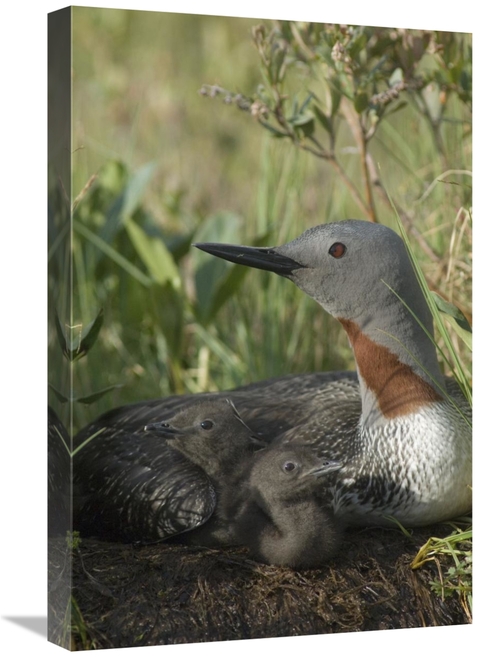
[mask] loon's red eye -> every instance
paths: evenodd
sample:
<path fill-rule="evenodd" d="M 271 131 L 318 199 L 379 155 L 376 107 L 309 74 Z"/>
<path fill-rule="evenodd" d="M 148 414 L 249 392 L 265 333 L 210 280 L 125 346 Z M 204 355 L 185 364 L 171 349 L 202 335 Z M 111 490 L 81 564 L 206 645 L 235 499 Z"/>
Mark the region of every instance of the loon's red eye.
<path fill-rule="evenodd" d="M 345 253 L 346 252 L 346 248 L 344 244 L 339 242 L 335 242 L 329 249 L 329 253 L 332 257 L 337 258 L 337 259 L 342 257 Z"/>

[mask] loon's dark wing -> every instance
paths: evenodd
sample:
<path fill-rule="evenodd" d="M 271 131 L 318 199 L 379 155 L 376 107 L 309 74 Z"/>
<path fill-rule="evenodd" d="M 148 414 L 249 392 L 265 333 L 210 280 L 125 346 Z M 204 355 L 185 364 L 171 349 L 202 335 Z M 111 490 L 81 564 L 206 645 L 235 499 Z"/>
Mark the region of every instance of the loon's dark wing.
<path fill-rule="evenodd" d="M 97 436 L 80 450 L 74 457 L 75 518 L 73 527 L 83 534 L 124 541 L 147 543 L 165 539 L 200 526 L 208 520 L 215 509 L 216 497 L 214 487 L 205 472 L 159 438 L 146 433 L 132 433 L 116 429 Z"/>
<path fill-rule="evenodd" d="M 192 395 L 175 395 L 165 398 L 140 402 L 110 410 L 82 429 L 76 437 L 75 444 L 79 445 L 96 432 L 104 429 L 104 433 L 113 433 L 118 430 L 124 430 L 128 432 L 140 432 L 146 424 L 162 421 L 167 417 L 193 401 L 228 398 L 233 402 L 245 423 L 266 442 L 271 442 L 280 434 L 293 428 L 297 429 L 302 425 L 308 425 L 316 413 L 328 411 L 328 416 L 332 415 L 332 406 L 348 404 L 353 407 L 353 413 L 361 414 L 361 405 L 358 380 L 355 372 L 324 372 L 298 375 L 289 375 L 247 385 L 230 391 Z"/>

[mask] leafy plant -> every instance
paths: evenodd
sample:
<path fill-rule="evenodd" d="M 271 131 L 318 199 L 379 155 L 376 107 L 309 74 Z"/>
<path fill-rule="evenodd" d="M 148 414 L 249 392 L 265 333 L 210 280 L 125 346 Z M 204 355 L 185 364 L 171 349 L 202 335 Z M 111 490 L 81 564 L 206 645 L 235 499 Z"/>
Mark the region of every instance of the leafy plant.
<path fill-rule="evenodd" d="M 69 336 L 56 311 L 55 316 L 55 325 L 60 346 L 66 358 L 71 361 L 75 361 L 86 355 L 96 340 L 103 323 L 104 316 L 102 308 L 98 314 L 87 326 L 79 325 L 68 327 L 70 334 Z"/>
<path fill-rule="evenodd" d="M 449 118 L 447 112 L 455 97 L 471 111 L 471 45 L 468 35 L 420 30 L 394 29 L 357 26 L 275 21 L 271 27 L 260 25 L 253 29 L 253 40 L 260 57 L 262 82 L 252 96 L 231 92 L 217 85 L 203 85 L 201 93 L 209 97 L 223 96 L 225 102 L 248 112 L 275 138 L 288 140 L 296 146 L 329 163 L 348 190 L 359 209 L 370 221 L 377 221 L 378 214 L 375 193 L 388 209 L 391 203 L 380 171 L 370 152 L 369 145 L 388 117 L 412 104 L 425 120 L 445 169 L 449 169 L 445 141 L 442 136 L 443 126 Z M 338 151 L 341 132 L 346 129 L 350 131 L 359 157 L 362 188 L 358 186 L 342 164 Z M 405 222 L 409 223 L 410 218 L 398 208 Z"/>
<path fill-rule="evenodd" d="M 470 619 L 472 620 L 472 528 L 462 529 L 455 526 L 453 532 L 444 539 L 432 537 L 420 548 L 411 565 L 414 570 L 429 562 L 434 562 L 438 568 L 439 578 L 434 580 L 431 585 L 432 590 L 444 599 L 451 595 L 458 595 Z"/>

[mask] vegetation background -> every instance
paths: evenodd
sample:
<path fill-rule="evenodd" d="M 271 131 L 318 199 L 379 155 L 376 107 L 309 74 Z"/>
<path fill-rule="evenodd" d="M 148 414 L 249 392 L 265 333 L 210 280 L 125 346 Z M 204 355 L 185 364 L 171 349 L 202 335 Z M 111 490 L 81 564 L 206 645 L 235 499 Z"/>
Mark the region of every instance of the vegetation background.
<path fill-rule="evenodd" d="M 22 48 L 17 29 L 6 30 L 2 44 L 5 88 L 15 91 L 12 101 L 3 103 L 1 111 L 6 133 L 9 191 L 6 197 L 4 243 L 9 245 L 2 258 L 4 317 L 1 336 L 8 347 L 5 365 L 9 377 L 4 405 L 12 411 L 5 415 L 5 431 L 13 439 L 8 441 L 6 459 L 12 465 L 2 479 L 4 526 L 17 537 L 26 536 L 27 516 L 21 509 L 29 510 L 30 540 L 9 540 L 4 543 L 3 601 L 2 626 L 4 642 L 15 653 L 21 643 L 40 654 L 53 653 L 54 647 L 42 639 L 46 614 L 46 501 L 44 495 L 33 495 L 33 491 L 43 491 L 46 485 L 46 470 L 41 465 L 46 459 L 45 432 L 19 436 L 19 419 L 26 415 L 28 391 L 44 389 L 46 381 L 46 336 L 43 330 L 37 349 L 38 319 L 45 314 L 46 279 L 34 273 L 45 271 L 45 250 L 40 249 L 46 238 L 45 208 L 46 175 L 33 176 L 28 187 L 26 175 L 18 175 L 29 167 L 45 172 L 46 158 L 46 115 L 43 110 L 46 100 L 46 13 L 56 8 L 54 3 L 41 3 L 28 13 L 24 5 L 12 3 L 4 8 L 5 25 L 23 25 Z M 495 207 L 496 169 L 491 163 L 498 141 L 491 112 L 495 95 L 490 73 L 494 70 L 497 28 L 494 21 L 485 20 L 481 5 L 476 5 L 468 12 L 450 12 L 449 7 L 424 0 L 417 6 L 376 4 L 362 1 L 355 5 L 334 7 L 337 19 L 346 21 L 421 26 L 474 31 L 476 211 L 482 219 L 475 227 L 475 330 L 480 329 L 480 338 L 475 340 L 475 432 L 478 436 L 475 445 L 475 524 L 485 529 L 476 535 L 474 582 L 476 598 L 473 626 L 418 631 L 408 643 L 406 632 L 311 637 L 303 640 L 309 645 L 340 646 L 352 651 L 359 645 L 396 645 L 408 654 L 421 654 L 423 648 L 449 648 L 450 637 L 468 647 L 495 630 L 496 598 L 491 582 L 491 483 L 497 475 L 496 444 L 489 439 L 489 429 L 495 422 L 496 387 L 491 385 L 492 369 L 496 361 L 490 347 L 496 336 L 491 311 L 497 228 L 491 214 Z M 209 10 L 220 14 L 240 13 L 282 16 L 283 8 L 274 1 L 244 3 L 236 9 L 226 3 L 212 0 Z M 306 7 L 289 5 L 289 17 L 326 17 L 325 3 L 312 0 Z M 43 394 L 30 396 L 29 408 L 34 417 L 46 417 L 46 400 Z M 231 643 L 189 646 L 189 655 L 200 649 L 203 653 L 233 651 Z M 207 12 L 206 4 L 191 1 L 182 6 L 186 11 Z M 27 189 L 35 207 L 24 213 L 19 204 L 26 199 Z M 149 1 L 146 6 L 161 10 L 168 9 L 168 4 Z M 242 652 L 254 650 L 253 643 L 241 642 L 239 648 Z M 29 594 L 18 578 L 20 569 L 30 586 Z M 22 464 L 23 480 L 31 482 L 29 486 L 20 486 L 20 470 L 16 464 Z M 23 623 L 24 617 L 39 621 L 39 630 L 32 624 Z M 19 246 L 21 226 L 26 228 L 21 250 Z M 118 6 L 138 6 L 133 2 L 122 0 Z M 28 361 L 20 366 L 20 356 L 29 354 Z M 145 650 L 150 654 L 150 648 L 135 648 L 139 655 Z M 99 411 L 91 406 L 87 408 L 92 416 Z M 104 403 L 111 405 L 116 401 L 111 398 Z M 27 386 L 28 369 L 32 375 Z"/>
<path fill-rule="evenodd" d="M 325 58 L 323 26 L 247 19 L 74 7 L 73 12 L 73 108 L 72 189 L 68 192 L 74 219 L 72 283 L 74 295 L 71 308 L 55 299 L 59 331 L 49 331 L 49 343 L 54 351 L 65 347 L 72 361 L 68 381 L 51 381 L 50 398 L 64 417 L 69 396 L 75 400 L 72 427 L 77 430 L 101 412 L 118 405 L 175 393 L 222 389 L 291 372 L 353 368 L 353 360 L 344 334 L 321 309 L 286 280 L 220 262 L 189 247 L 193 241 L 278 244 L 293 238 L 312 225 L 348 218 L 376 219 L 397 229 L 397 219 L 388 197 L 399 210 L 431 286 L 471 317 L 471 170 L 470 35 L 437 35 L 438 54 L 423 32 L 388 29 L 368 33 L 336 26 L 327 38 L 344 43 L 347 49 L 339 59 L 343 81 L 342 94 L 328 81 L 325 97 Z M 366 98 L 401 82 L 401 69 L 390 77 L 384 67 L 389 51 L 402 62 L 410 57 L 408 75 L 433 79 L 415 94 L 403 88 L 374 115 Z M 64 273 L 69 263 L 58 262 L 57 242 L 50 248 L 56 271 Z M 457 337 L 454 343 L 468 369 L 471 355 Z M 381 182 L 367 177 L 363 147 Z M 329 144 L 319 157 L 317 146 L 320 131 Z M 374 134 L 360 142 L 358 124 Z M 436 78 L 436 56 L 447 79 Z M 384 188 L 385 198 L 373 198 L 375 188 Z M 403 44 L 395 56 L 391 40 Z M 455 82 L 447 73 L 454 66 Z M 303 147 L 314 145 L 316 155 Z"/>
<path fill-rule="evenodd" d="M 191 247 L 193 242 L 214 241 L 273 246 L 288 241 L 312 225 L 353 217 L 382 222 L 402 231 L 453 331 L 443 329 L 439 307 L 433 308 L 445 373 L 455 373 L 469 397 L 471 384 L 472 172 L 472 35 L 422 30 L 243 19 L 74 7 L 72 11 L 72 179 L 69 191 L 54 171 L 49 171 L 49 290 L 56 315 L 49 327 L 49 358 L 66 358 L 70 367 L 49 368 L 49 399 L 72 434 L 102 412 L 119 405 L 172 394 L 222 390 L 281 374 L 355 368 L 344 332 L 319 306 L 284 279 L 217 260 Z M 436 559 L 441 576 L 431 584 L 436 596 L 458 595 L 468 617 L 472 611 L 472 566 L 470 518 L 443 540 L 429 539 L 415 555 L 414 568 Z M 70 281 L 69 289 L 58 288 L 58 281 Z"/>

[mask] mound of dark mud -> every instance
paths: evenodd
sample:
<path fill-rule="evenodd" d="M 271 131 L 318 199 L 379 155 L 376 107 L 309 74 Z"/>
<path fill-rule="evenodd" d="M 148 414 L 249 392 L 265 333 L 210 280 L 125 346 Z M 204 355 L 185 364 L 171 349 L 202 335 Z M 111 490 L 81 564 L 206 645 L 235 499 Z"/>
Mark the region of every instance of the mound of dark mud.
<path fill-rule="evenodd" d="M 59 643 L 67 606 L 58 596 L 57 582 L 65 568 L 72 567 L 72 632 L 71 645 L 73 649 L 103 648 L 199 642 L 461 624 L 470 622 L 458 596 L 453 595 L 443 600 L 430 589 L 430 582 L 439 578 L 438 566 L 432 561 L 413 571 L 410 565 L 419 547 L 431 536 L 446 536 L 450 531 L 448 525 L 414 530 L 410 538 L 399 530 L 377 528 L 348 530 L 341 552 L 330 565 L 318 569 L 297 571 L 284 567 L 267 566 L 249 559 L 245 548 L 214 549 L 167 543 L 145 546 L 126 545 L 83 539 L 69 560 L 65 539 L 51 539 L 49 578 L 51 583 L 49 627 L 53 628 L 51 639 Z"/>

